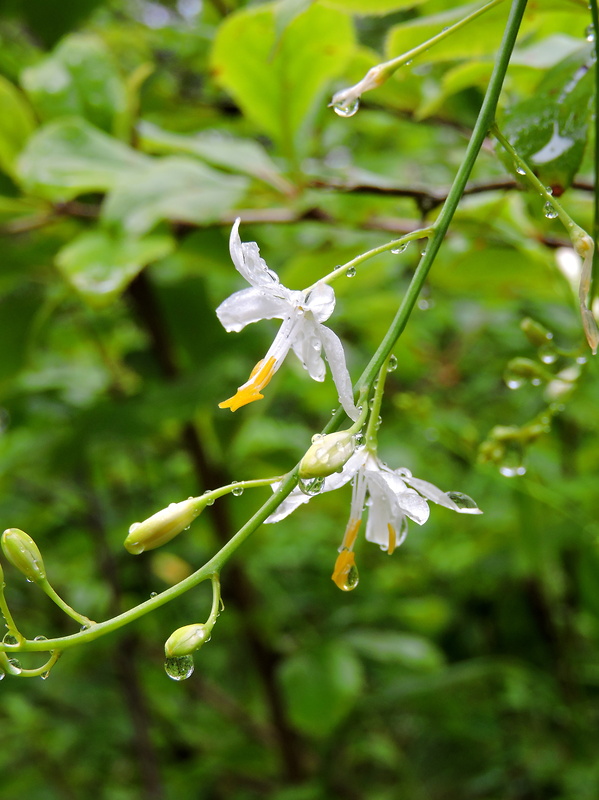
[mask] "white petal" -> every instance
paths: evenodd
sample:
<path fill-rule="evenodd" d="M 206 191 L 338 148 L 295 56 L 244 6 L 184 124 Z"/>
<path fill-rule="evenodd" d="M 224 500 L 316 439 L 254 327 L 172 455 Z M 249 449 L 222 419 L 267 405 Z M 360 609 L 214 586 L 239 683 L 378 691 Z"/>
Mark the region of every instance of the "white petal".
<path fill-rule="evenodd" d="M 321 323 L 327 320 L 333 312 L 335 307 L 335 297 L 334 290 L 328 284 L 318 283 L 304 300 L 305 308 L 311 312 L 317 322 Z"/>
<path fill-rule="evenodd" d="M 246 325 L 264 319 L 283 318 L 289 314 L 290 306 L 285 300 L 255 288 L 241 290 L 233 294 L 221 303 L 216 311 L 219 320 L 225 329 L 229 332 L 242 330 Z"/>
<path fill-rule="evenodd" d="M 403 479 L 412 487 L 429 500 L 459 513 L 478 514 L 482 513 L 480 509 L 475 506 L 470 506 L 466 505 L 462 506 L 458 505 L 452 497 L 447 493 L 442 491 L 432 483 L 412 477 Z M 469 498 L 470 502 L 474 502 Z"/>
<path fill-rule="evenodd" d="M 427 521 L 430 511 L 426 500 L 415 491 L 411 489 L 407 489 L 395 496 L 399 507 L 402 512 L 419 524 L 422 525 Z"/>
<path fill-rule="evenodd" d="M 312 499 L 312 496 L 305 494 L 296 486 L 281 504 L 265 521 L 265 523 L 275 523 L 283 519 L 296 510 L 299 506 L 308 502 Z M 280 481 L 271 485 L 274 492 L 280 487 Z"/>
<path fill-rule="evenodd" d="M 326 367 L 324 361 L 321 356 L 322 343 L 318 335 L 317 324 L 310 320 L 305 318 L 292 345 L 293 350 L 312 379 L 320 382 L 324 380 L 326 373 Z"/>
<path fill-rule="evenodd" d="M 255 242 L 241 243 L 239 233 L 240 218 L 237 218 L 231 232 L 229 245 L 231 257 L 236 268 L 245 279 L 254 287 L 275 288 L 280 284 L 277 274 L 269 268 L 261 257 L 258 246 Z"/>
<path fill-rule="evenodd" d="M 353 401 L 353 390 L 345 359 L 345 355 L 341 341 L 332 330 L 323 325 L 317 324 L 318 334 L 323 346 L 335 385 L 337 389 L 339 400 L 347 415 L 353 420 L 357 420 L 359 413 Z"/>

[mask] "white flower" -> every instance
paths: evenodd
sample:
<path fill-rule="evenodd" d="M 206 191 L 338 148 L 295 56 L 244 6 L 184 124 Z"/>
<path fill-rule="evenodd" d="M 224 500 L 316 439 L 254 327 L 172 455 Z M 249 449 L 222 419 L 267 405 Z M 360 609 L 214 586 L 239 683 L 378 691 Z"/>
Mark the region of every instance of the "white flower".
<path fill-rule="evenodd" d="M 431 483 L 412 476 L 408 469 L 393 470 L 379 460 L 375 454 L 364 447 L 357 450 L 345 465 L 342 471 L 325 478 L 322 490 L 326 492 L 334 490 L 353 480 L 350 518 L 346 528 L 332 578 L 339 587 L 347 591 L 357 586 L 357 573 L 353 548 L 361 524 L 365 505 L 369 510 L 365 534 L 367 540 L 375 543 L 390 554 L 404 541 L 407 533 L 407 518 L 421 525 L 427 521 L 429 515 L 428 500 L 460 513 L 477 514 L 482 513 L 471 498 L 458 492 L 443 492 Z M 300 505 L 309 501 L 313 495 L 307 494 L 298 486 L 292 492 L 266 521 L 270 523 L 279 521 L 289 515 Z"/>
<path fill-rule="evenodd" d="M 218 405 L 223 408 L 229 408 L 233 411 L 246 404 L 264 398 L 261 393 L 279 367 L 291 348 L 296 355 L 313 380 L 324 381 L 326 369 L 321 353 L 326 355 L 342 406 L 350 418 L 357 419 L 358 413 L 353 401 L 352 385 L 345 361 L 343 346 L 336 334 L 322 323 L 330 317 L 335 307 L 335 297 L 333 289 L 325 283 L 317 283 L 313 288 L 303 291 L 293 291 L 282 285 L 276 273 L 269 269 L 259 253 L 256 242 L 242 243 L 238 232 L 240 219 L 236 219 L 230 238 L 230 251 L 235 267 L 251 286 L 233 294 L 218 307 L 216 312 L 220 321 L 228 332 L 241 330 L 248 324 L 264 319 L 282 318 L 283 323 L 266 355 L 254 368 L 247 382 L 240 387 L 234 396 Z"/>

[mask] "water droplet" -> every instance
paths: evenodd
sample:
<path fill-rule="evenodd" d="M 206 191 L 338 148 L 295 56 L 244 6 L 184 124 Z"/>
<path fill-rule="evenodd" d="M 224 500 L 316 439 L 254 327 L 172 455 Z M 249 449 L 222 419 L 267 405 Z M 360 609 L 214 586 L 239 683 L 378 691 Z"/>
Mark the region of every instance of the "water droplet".
<path fill-rule="evenodd" d="M 368 407 L 372 410 L 375 404 L 375 398 L 371 398 L 368 403 Z"/>
<path fill-rule="evenodd" d="M 88 630 L 92 627 L 92 623 L 90 622 L 88 623 L 84 623 L 80 628 L 80 632 L 83 632 Z"/>
<path fill-rule="evenodd" d="M 5 676 L 5 673 L 1 671 L 0 672 L 0 680 L 3 680 Z"/>
<path fill-rule="evenodd" d="M 458 506 L 461 511 L 468 513 L 476 513 L 480 511 L 475 501 L 465 493 L 449 491 L 451 492 L 447 492 L 447 496 Z"/>
<path fill-rule="evenodd" d="M 375 430 L 379 430 L 380 427 L 382 423 L 382 418 L 383 417 L 379 416 L 375 424 Z"/>
<path fill-rule="evenodd" d="M 311 438 L 311 442 L 314 443 L 315 443 L 325 437 L 320 433 L 315 433 Z"/>
<path fill-rule="evenodd" d="M 587 362 L 587 358 L 584 356 L 580 356 L 576 358 L 576 363 L 579 364 L 586 364 Z"/>
<path fill-rule="evenodd" d="M 244 491 L 244 487 L 240 485 L 236 485 L 232 490 L 232 494 L 237 497 L 242 495 Z"/>
<path fill-rule="evenodd" d="M 526 175 L 526 171 L 522 166 L 518 165 L 515 167 L 517 174 L 522 175 Z"/>
<path fill-rule="evenodd" d="M 8 633 L 6 633 L 2 640 L 4 644 L 15 645 L 19 644 L 18 643 L 18 639 L 12 634 Z"/>
<path fill-rule="evenodd" d="M 400 254 L 406 251 L 407 248 L 409 244 L 409 242 L 405 242 L 395 249 L 392 249 L 391 252 L 393 254 Z"/>
<path fill-rule="evenodd" d="M 303 493 L 309 496 L 314 496 L 320 493 L 324 487 L 325 479 L 321 477 L 316 478 L 300 479 L 298 486 Z"/>
<path fill-rule="evenodd" d="M 423 298 L 419 299 L 417 304 L 419 309 L 425 311 L 423 310 L 427 310 L 430 308 L 430 304 L 428 300 L 427 300 Z"/>
<path fill-rule="evenodd" d="M 392 372 L 396 370 L 398 365 L 398 363 L 397 359 L 395 355 L 391 355 L 387 366 L 387 372 Z"/>
<path fill-rule="evenodd" d="M 40 676 L 42 680 L 47 680 L 50 675 L 50 671 L 49 670 L 45 672 Z"/>
<path fill-rule="evenodd" d="M 16 659 L 12 658 L 8 659 L 8 660 L 10 664 L 16 672 L 17 674 L 21 672 L 22 668 L 20 662 Z"/>
<path fill-rule="evenodd" d="M 351 591 L 355 589 L 358 585 L 359 581 L 359 573 L 356 565 L 352 564 L 344 577 L 342 584 L 337 584 L 345 591 Z"/>
<path fill-rule="evenodd" d="M 399 468 L 395 471 L 402 477 L 406 477 L 408 478 L 412 477 L 412 475 L 411 471 L 407 468 Z"/>
<path fill-rule="evenodd" d="M 34 636 L 34 641 L 42 641 L 47 640 L 47 637 L 42 635 L 40 635 L 35 637 Z"/>
<path fill-rule="evenodd" d="M 345 273 L 347 275 L 345 276 L 350 278 L 355 276 L 356 274 L 356 268 L 352 266 L 348 268 Z"/>
<path fill-rule="evenodd" d="M 167 674 L 172 680 L 179 681 L 188 679 L 192 674 L 194 670 L 194 663 L 192 655 L 181 656 L 168 658 L 165 661 L 164 667 Z"/>
<path fill-rule="evenodd" d="M 158 593 L 154 591 L 150 593 L 150 598 L 152 598 L 156 597 Z"/>
<path fill-rule="evenodd" d="M 359 109 L 360 102 L 358 97 L 347 101 L 343 101 L 333 104 L 333 108 L 336 114 L 341 117 L 346 118 L 354 116 Z"/>
<path fill-rule="evenodd" d="M 139 522 L 135 522 L 130 525 L 129 530 L 129 535 L 133 533 L 139 528 L 141 523 Z"/>
<path fill-rule="evenodd" d="M 585 30 L 585 35 L 586 41 L 590 43 L 594 42 L 596 37 L 594 25 L 590 24 Z"/>
<path fill-rule="evenodd" d="M 548 201 L 547 201 L 544 206 L 543 212 L 545 217 L 548 219 L 554 219 L 558 217 L 558 213 L 555 209 L 553 205 Z"/>
<path fill-rule="evenodd" d="M 356 446 L 358 446 L 362 444 L 364 440 L 364 435 L 362 431 L 359 431 L 359 432 L 355 434 L 354 438 Z"/>
<path fill-rule="evenodd" d="M 527 472 L 522 462 L 522 454 L 520 448 L 511 448 L 506 450 L 499 465 L 499 470 L 502 475 L 506 477 L 511 477 L 522 476 Z"/>
<path fill-rule="evenodd" d="M 544 364 L 554 364 L 558 357 L 558 354 L 555 348 L 552 344 L 542 345 L 539 349 L 539 356 L 541 360 Z"/>

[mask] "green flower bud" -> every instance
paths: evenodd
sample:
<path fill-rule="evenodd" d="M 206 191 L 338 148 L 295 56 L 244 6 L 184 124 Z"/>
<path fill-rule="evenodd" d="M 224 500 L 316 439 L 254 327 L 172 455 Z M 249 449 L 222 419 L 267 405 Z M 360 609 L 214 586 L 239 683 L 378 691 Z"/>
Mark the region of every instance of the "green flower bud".
<path fill-rule="evenodd" d="M 1 541 L 2 549 L 6 557 L 29 581 L 37 583 L 45 581 L 46 577 L 45 568 L 41 554 L 33 539 L 26 533 L 15 527 L 4 531 Z"/>
<path fill-rule="evenodd" d="M 211 628 L 204 624 L 191 624 L 182 627 L 173 632 L 165 644 L 165 654 L 167 658 L 179 657 L 189 655 L 201 647 L 210 638 Z"/>
<path fill-rule="evenodd" d="M 318 437 L 313 443 L 300 462 L 299 475 L 302 479 L 311 478 L 326 477 L 341 469 L 353 453 L 355 449 L 355 437 L 346 430 Z"/>
<path fill-rule="evenodd" d="M 553 339 L 553 334 L 544 326 L 529 317 L 526 317 L 521 321 L 520 326 L 522 330 L 532 344 L 538 347 L 545 345 Z"/>
<path fill-rule="evenodd" d="M 172 503 L 166 508 L 158 512 L 140 523 L 136 522 L 130 526 L 128 535 L 124 542 L 125 547 L 131 554 L 139 554 L 147 550 L 155 549 L 169 541 L 188 527 L 200 512 L 203 506 L 198 498 L 189 498 L 188 500 L 177 503 Z"/>

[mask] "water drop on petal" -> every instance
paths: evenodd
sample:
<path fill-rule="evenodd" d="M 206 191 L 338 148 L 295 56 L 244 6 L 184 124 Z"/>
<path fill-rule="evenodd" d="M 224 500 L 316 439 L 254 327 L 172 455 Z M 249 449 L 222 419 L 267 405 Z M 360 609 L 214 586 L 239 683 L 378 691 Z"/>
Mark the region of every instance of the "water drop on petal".
<path fill-rule="evenodd" d="M 164 667 L 167 674 L 172 680 L 179 681 L 188 679 L 192 674 L 194 670 L 194 663 L 192 655 L 181 656 L 168 658 L 165 661 Z"/>
<path fill-rule="evenodd" d="M 480 510 L 475 501 L 465 493 L 449 491 L 447 495 L 458 507 L 462 513 L 480 513 Z"/>
<path fill-rule="evenodd" d="M 317 478 L 300 479 L 298 484 L 300 491 L 309 496 L 314 496 L 318 494 L 323 490 L 325 481 L 324 477 L 315 477 Z"/>

